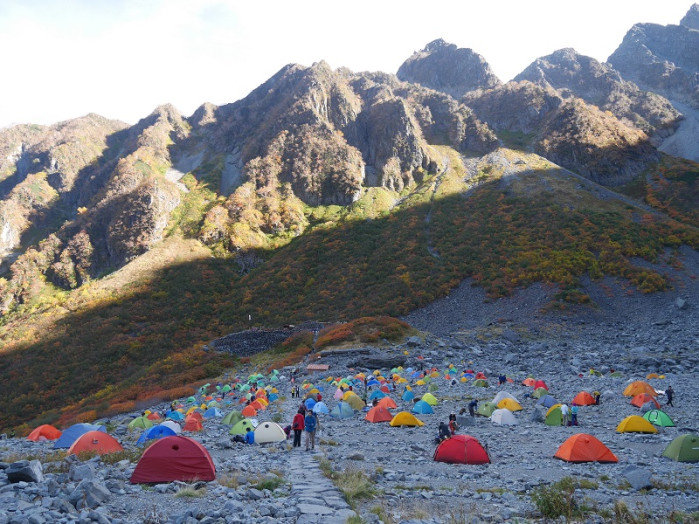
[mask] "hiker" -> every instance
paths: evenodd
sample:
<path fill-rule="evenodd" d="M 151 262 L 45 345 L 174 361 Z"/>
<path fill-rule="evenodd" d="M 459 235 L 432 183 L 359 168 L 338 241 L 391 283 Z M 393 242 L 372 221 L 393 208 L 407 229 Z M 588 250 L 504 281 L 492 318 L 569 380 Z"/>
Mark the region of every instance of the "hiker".
<path fill-rule="evenodd" d="M 476 411 L 478 405 L 478 401 L 477 399 L 473 399 L 468 405 L 469 414 L 471 417 L 475 417 L 475 409 Z"/>
<path fill-rule="evenodd" d="M 506 375 L 502 374 L 498 377 L 499 384 L 500 386 L 505 384 L 507 380 L 507 379 Z"/>
<path fill-rule="evenodd" d="M 595 391 L 593 394 L 593 396 L 595 401 L 595 405 L 600 405 L 600 401 L 601 395 L 599 391 Z"/>
<path fill-rule="evenodd" d="M 303 402 L 302 401 L 298 409 L 299 413 L 300 413 L 305 416 L 306 414 L 307 409 L 305 403 Z"/>
<path fill-rule="evenodd" d="M 449 438 L 450 438 L 451 434 L 450 435 L 449 427 L 444 422 L 440 422 L 439 427 L 438 441 L 440 442 Z"/>
<path fill-rule="evenodd" d="M 576 426 L 578 426 L 578 418 L 577 420 L 578 412 L 578 407 L 577 405 L 574 401 L 572 404 L 571 410 L 571 425 Z"/>
<path fill-rule="evenodd" d="M 456 434 L 456 431 L 459 427 L 456 421 L 456 415 L 457 414 L 453 413 L 449 415 L 449 421 L 448 426 L 450 433 L 452 436 Z"/>
<path fill-rule="evenodd" d="M 666 389 L 665 393 L 667 397 L 667 405 L 670 406 L 674 407 L 673 403 L 672 402 L 674 394 L 674 390 L 673 390 L 672 386 L 668 386 L 667 391 Z"/>
<path fill-rule="evenodd" d="M 283 428 L 283 429 L 285 433 L 287 439 L 291 438 L 290 437 L 291 429 L 291 425 L 288 425 Z"/>
<path fill-rule="evenodd" d="M 317 403 L 318 401 L 319 403 L 322 399 L 322 397 L 321 393 L 318 393 L 316 396 Z"/>
<path fill-rule="evenodd" d="M 294 417 L 292 423 L 292 427 L 294 434 L 293 447 L 301 447 L 301 435 L 304 429 L 305 425 L 304 421 L 305 417 L 299 408 L 297 413 Z"/>
<path fill-rule="evenodd" d="M 372 401 L 372 407 L 376 407 L 378 404 L 378 399 L 376 398 L 375 397 Z"/>
<path fill-rule="evenodd" d="M 236 434 L 232 439 L 233 442 L 241 443 L 245 443 L 245 437 L 241 436 L 243 435 Z"/>
<path fill-rule="evenodd" d="M 563 426 L 568 426 L 569 424 L 568 413 L 569 415 L 569 408 L 567 404 L 563 403 L 560 408 L 561 409 L 562 423 Z"/>
<path fill-rule="evenodd" d="M 254 444 L 255 439 L 254 438 L 254 431 L 252 427 L 250 427 L 246 433 L 245 436 L 245 443 L 250 444 Z"/>
<path fill-rule="evenodd" d="M 306 434 L 306 451 L 309 451 L 309 449 L 314 450 L 315 442 L 315 435 L 317 428 L 318 424 L 318 420 L 315 414 L 312 410 L 308 410 L 305 417 L 304 422 L 304 427 Z"/>

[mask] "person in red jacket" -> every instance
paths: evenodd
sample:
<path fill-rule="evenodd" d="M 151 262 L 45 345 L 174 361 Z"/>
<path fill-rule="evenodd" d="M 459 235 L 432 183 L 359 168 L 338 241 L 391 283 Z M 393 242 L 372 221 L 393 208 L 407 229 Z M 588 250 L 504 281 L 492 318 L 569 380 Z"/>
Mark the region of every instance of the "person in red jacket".
<path fill-rule="evenodd" d="M 300 408 L 297 413 L 294 417 L 292 423 L 292 429 L 294 433 L 293 447 L 301 447 L 301 436 L 303 431 L 305 427 L 305 419 L 303 414 Z"/>

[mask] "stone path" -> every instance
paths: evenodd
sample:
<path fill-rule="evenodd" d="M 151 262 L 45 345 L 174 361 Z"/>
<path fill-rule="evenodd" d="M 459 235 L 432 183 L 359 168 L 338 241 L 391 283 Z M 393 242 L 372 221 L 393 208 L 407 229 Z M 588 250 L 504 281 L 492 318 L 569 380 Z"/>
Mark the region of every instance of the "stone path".
<path fill-rule="evenodd" d="M 321 523 L 326 524 L 345 524 L 348 518 L 357 515 L 346 502 L 342 494 L 334 485 L 331 480 L 324 476 L 320 469 L 316 459 L 317 453 L 301 451 L 294 451 L 289 458 L 287 478 L 293 482 L 291 498 L 298 498 L 298 508 L 301 513 L 296 523 L 301 524 Z"/>

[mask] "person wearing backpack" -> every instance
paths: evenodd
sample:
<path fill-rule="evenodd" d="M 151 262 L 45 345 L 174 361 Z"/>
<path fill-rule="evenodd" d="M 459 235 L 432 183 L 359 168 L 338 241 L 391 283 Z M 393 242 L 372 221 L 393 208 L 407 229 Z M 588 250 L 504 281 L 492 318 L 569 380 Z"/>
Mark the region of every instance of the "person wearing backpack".
<path fill-rule="evenodd" d="M 315 435 L 318 423 L 317 417 L 315 413 L 311 410 L 307 410 L 306 415 L 304 421 L 304 427 L 306 434 L 306 451 L 309 451 L 309 449 L 314 449 L 315 443 Z"/>
<path fill-rule="evenodd" d="M 303 414 L 299 408 L 297 413 L 294 417 L 292 423 L 292 428 L 294 435 L 293 443 L 293 447 L 301 447 L 301 436 L 303 431 L 305 427 L 305 418 Z"/>

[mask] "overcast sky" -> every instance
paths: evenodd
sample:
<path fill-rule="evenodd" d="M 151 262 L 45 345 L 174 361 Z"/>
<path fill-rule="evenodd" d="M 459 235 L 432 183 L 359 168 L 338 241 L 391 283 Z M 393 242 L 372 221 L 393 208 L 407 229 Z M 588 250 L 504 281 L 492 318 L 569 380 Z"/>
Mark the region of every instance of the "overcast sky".
<path fill-rule="evenodd" d="M 49 124 L 93 112 L 130 123 L 148 115 L 158 104 L 171 103 L 187 117 L 204 101 L 220 105 L 241 99 L 289 62 L 309 65 L 323 59 L 334 68 L 345 66 L 354 71 L 382 71 L 394 73 L 405 59 L 437 37 L 482 54 L 502 81 L 508 81 L 537 58 L 564 47 L 573 47 L 580 53 L 603 61 L 615 50 L 634 23 L 677 24 L 694 2 L 685 0 L 421 0 L 321 0 L 0 0 L 0 127 L 15 123 Z"/>

